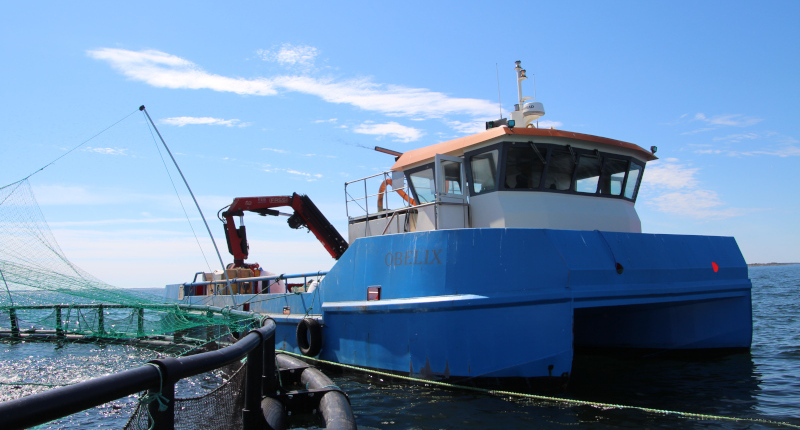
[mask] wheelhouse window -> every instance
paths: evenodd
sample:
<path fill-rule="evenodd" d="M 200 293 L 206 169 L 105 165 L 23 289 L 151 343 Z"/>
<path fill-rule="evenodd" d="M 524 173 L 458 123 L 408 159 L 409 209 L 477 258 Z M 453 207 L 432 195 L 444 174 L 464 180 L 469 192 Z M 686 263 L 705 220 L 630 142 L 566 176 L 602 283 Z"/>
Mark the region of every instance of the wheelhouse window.
<path fill-rule="evenodd" d="M 599 190 L 600 194 L 618 196 L 622 194 L 622 187 L 628 167 L 628 163 L 627 160 L 619 159 L 610 157 L 606 157 L 603 166 L 603 170 Z"/>
<path fill-rule="evenodd" d="M 442 161 L 441 166 L 442 164 L 444 175 L 443 189 L 439 191 L 445 194 L 451 194 L 462 195 L 463 191 L 461 188 L 461 163 L 457 163 L 452 161 Z"/>
<path fill-rule="evenodd" d="M 638 188 L 639 180 L 643 167 L 637 163 L 631 162 L 627 180 L 625 187 L 625 191 L 624 196 L 629 199 L 634 199 L 636 192 Z"/>
<path fill-rule="evenodd" d="M 497 166 L 499 151 L 496 149 L 488 152 L 471 156 L 469 160 L 471 171 L 471 178 L 470 182 L 473 195 L 491 192 L 497 190 L 496 175 L 497 177 Z"/>
<path fill-rule="evenodd" d="M 567 191 L 571 189 L 572 179 L 575 166 L 574 154 L 567 149 L 553 148 L 550 152 L 550 156 L 547 168 L 546 178 L 544 185 L 547 190 Z"/>
<path fill-rule="evenodd" d="M 589 154 L 580 154 L 578 162 L 576 176 L 575 191 L 582 193 L 591 193 L 593 194 L 597 192 L 599 181 L 601 174 L 601 159 L 599 155 Z"/>
<path fill-rule="evenodd" d="M 540 187 L 541 179 L 546 163 L 546 149 L 539 149 L 532 143 L 525 144 L 515 144 L 507 148 L 506 156 L 504 185 L 505 189 L 536 189 Z"/>
<path fill-rule="evenodd" d="M 569 146 L 529 141 L 530 142 L 503 142 L 466 153 L 464 166 L 470 195 L 479 195 L 497 191 L 537 191 L 586 194 L 632 200 L 636 199 L 645 165 L 633 158 L 628 156 Z M 454 171 L 454 175 L 460 172 Z"/>
<path fill-rule="evenodd" d="M 434 179 L 433 166 L 429 165 L 417 170 L 412 171 L 408 173 L 409 180 L 416 198 L 416 201 L 420 203 L 427 203 L 435 201 L 435 184 Z"/>

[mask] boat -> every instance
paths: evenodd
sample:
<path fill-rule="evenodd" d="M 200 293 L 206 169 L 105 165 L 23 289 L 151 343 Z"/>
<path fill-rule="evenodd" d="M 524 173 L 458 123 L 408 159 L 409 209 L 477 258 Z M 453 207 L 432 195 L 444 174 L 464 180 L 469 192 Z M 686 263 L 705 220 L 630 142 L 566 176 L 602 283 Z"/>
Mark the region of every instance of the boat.
<path fill-rule="evenodd" d="M 633 143 L 536 125 L 544 110 L 543 104 L 521 94 L 526 71 L 516 62 L 519 103 L 509 117 L 486 123 L 486 131 L 401 153 L 376 147 L 397 159 L 388 172 L 345 183 L 349 238 L 345 242 L 305 196 L 238 198 L 223 214 L 229 250 L 236 262 L 225 272 L 166 287 L 168 296 L 192 304 L 231 307 L 260 313 L 277 321 L 277 348 L 333 362 L 424 378 L 460 381 L 490 378 L 561 380 L 569 377 L 576 348 L 603 348 L 670 351 L 748 351 L 752 338 L 751 284 L 744 258 L 733 237 L 643 233 L 635 205 L 647 163 L 657 159 L 655 146 L 647 150 Z M 277 206 L 293 207 L 288 224 L 294 228 L 309 227 L 337 261 L 327 273 L 272 276 L 243 261 L 248 251 L 243 223 L 237 227 L 234 220 L 248 211 L 278 216 Z M 320 279 L 318 284 L 308 288 L 309 279 Z"/>

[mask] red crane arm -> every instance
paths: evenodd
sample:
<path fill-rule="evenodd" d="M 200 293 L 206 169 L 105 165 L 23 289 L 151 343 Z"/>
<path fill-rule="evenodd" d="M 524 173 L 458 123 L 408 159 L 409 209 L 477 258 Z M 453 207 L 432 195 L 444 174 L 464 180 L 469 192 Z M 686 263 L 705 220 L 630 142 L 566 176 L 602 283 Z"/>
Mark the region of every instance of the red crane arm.
<path fill-rule="evenodd" d="M 245 226 L 235 227 L 233 216 L 243 216 L 245 211 L 254 212 L 262 216 L 271 215 L 275 216 L 281 213 L 270 208 L 289 206 L 294 210 L 294 214 L 288 218 L 288 225 L 295 230 L 301 227 L 307 227 L 323 245 L 334 259 L 338 259 L 347 249 L 347 243 L 307 196 L 295 193 L 291 196 L 243 197 L 235 198 L 230 206 L 221 214 L 224 219 L 226 237 L 229 251 L 234 257 L 234 267 L 242 267 L 248 255 L 249 247 L 247 242 Z"/>

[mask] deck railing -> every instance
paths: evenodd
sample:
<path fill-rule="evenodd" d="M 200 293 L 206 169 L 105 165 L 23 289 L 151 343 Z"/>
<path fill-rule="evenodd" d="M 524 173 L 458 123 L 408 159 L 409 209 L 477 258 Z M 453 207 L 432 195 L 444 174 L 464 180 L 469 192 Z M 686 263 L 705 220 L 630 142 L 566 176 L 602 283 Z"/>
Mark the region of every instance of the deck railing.
<path fill-rule="evenodd" d="M 379 204 L 383 207 L 382 211 L 388 211 L 410 207 L 409 202 L 398 196 L 397 191 L 401 191 L 411 196 L 411 191 L 408 185 L 393 184 L 391 188 L 386 187 L 382 193 L 379 188 L 382 183 L 385 183 L 392 178 L 392 172 L 384 172 L 363 178 L 351 181 L 345 183 L 345 195 L 346 211 L 349 221 L 359 217 L 367 217 L 378 212 Z M 380 178 L 376 182 L 372 178 Z M 380 204 L 377 200 L 381 200 Z"/>

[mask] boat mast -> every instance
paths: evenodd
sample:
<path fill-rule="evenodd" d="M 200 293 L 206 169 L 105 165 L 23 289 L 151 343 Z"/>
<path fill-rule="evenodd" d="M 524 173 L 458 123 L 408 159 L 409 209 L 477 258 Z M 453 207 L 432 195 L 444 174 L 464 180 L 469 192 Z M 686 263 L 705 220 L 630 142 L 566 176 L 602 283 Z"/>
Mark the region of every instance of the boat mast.
<path fill-rule="evenodd" d="M 524 100 L 522 94 L 521 84 L 523 80 L 527 79 L 526 70 L 521 68 L 521 61 L 517 60 L 515 63 L 516 65 L 515 70 L 517 74 L 518 98 L 519 102 L 515 110 L 518 111 L 524 106 Z"/>
<path fill-rule="evenodd" d="M 522 92 L 522 81 L 527 79 L 526 70 L 521 67 L 521 61 L 515 61 L 516 65 L 515 69 L 517 76 L 518 98 L 518 103 L 511 114 L 511 118 L 517 127 L 533 127 L 532 122 L 545 114 L 542 103 L 534 101 L 529 101 L 532 97 L 523 97 Z"/>

